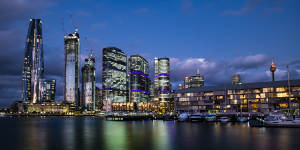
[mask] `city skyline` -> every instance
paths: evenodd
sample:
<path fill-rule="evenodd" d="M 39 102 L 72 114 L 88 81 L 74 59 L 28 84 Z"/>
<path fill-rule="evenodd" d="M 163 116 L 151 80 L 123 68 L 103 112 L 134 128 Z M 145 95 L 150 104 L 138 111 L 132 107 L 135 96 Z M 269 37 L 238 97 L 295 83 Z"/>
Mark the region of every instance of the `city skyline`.
<path fill-rule="evenodd" d="M 299 61 L 297 57 L 299 52 L 299 45 L 295 41 L 295 37 L 299 31 L 296 27 L 300 21 L 291 22 L 296 26 L 288 29 L 289 25 L 281 25 L 287 27 L 278 31 L 272 29 L 279 29 L 279 25 L 270 29 L 276 33 L 272 34 L 268 30 L 258 34 L 251 33 L 245 34 L 250 40 L 252 44 L 257 46 L 252 47 L 244 43 L 248 40 L 243 39 L 243 34 L 248 32 L 241 28 L 241 34 L 243 46 L 234 47 L 232 41 L 224 44 L 225 36 L 208 37 L 208 39 L 223 40 L 220 44 L 226 48 L 217 47 L 206 50 L 212 52 L 206 52 L 205 48 L 213 46 L 201 37 L 189 32 L 184 32 L 190 30 L 182 29 L 177 31 L 173 30 L 174 26 L 159 35 L 156 31 L 152 34 L 148 32 L 144 32 L 141 28 L 137 28 L 138 34 L 128 35 L 129 40 L 121 40 L 125 31 L 119 31 L 115 39 L 109 35 L 114 33 L 111 30 L 121 26 L 124 30 L 133 28 L 124 28 L 131 23 L 121 23 L 116 26 L 112 25 L 113 19 L 105 24 L 88 22 L 88 24 L 78 25 L 82 43 L 81 48 L 82 50 L 80 63 L 82 67 L 83 60 L 88 55 L 86 49 L 91 49 L 95 50 L 96 63 L 96 80 L 98 87 L 101 82 L 101 67 L 102 48 L 109 46 L 115 46 L 120 48 L 129 56 L 133 54 L 140 54 L 148 60 L 150 65 L 150 74 L 153 78 L 153 57 L 170 57 L 171 71 L 171 81 L 173 89 L 177 87 L 178 83 L 183 83 L 184 76 L 189 76 L 194 74 L 198 68 L 205 79 L 205 85 L 216 85 L 222 83 L 231 83 L 231 74 L 240 73 L 244 82 L 257 81 L 271 81 L 271 75 L 269 71 L 269 66 L 273 57 L 279 69 L 275 72 L 276 80 L 286 80 L 285 64 L 294 62 L 298 63 L 290 66 L 292 80 L 300 77 Z M 62 15 L 50 13 L 49 17 L 42 17 L 43 23 L 43 38 L 45 61 L 45 72 L 46 78 L 50 77 L 56 79 L 58 100 L 62 100 L 63 70 L 64 57 L 63 40 L 63 33 L 61 23 L 61 16 L 64 16 L 65 28 L 66 32 L 71 32 L 73 29 L 68 16 L 70 12 L 72 13 L 75 24 L 86 15 L 87 18 L 96 17 L 94 13 L 84 13 L 86 6 L 81 10 L 76 11 L 62 11 L 62 4 L 56 1 L 48 5 L 46 0 L 32 5 L 38 5 L 51 11 L 57 9 Z M 4 70 L 2 74 L 1 85 L 0 106 L 9 105 L 13 100 L 20 99 L 20 93 L 16 94 L 16 91 L 21 91 L 21 77 L 22 63 L 20 57 L 24 57 L 25 32 L 20 32 L 27 30 L 29 16 L 37 16 L 39 15 L 29 11 L 30 15 L 21 17 L 22 20 L 13 15 L 11 22 L 1 26 L 1 35 L 13 40 L 17 46 L 13 46 L 2 41 L 0 45 L 2 49 L 13 49 L 6 52 L 2 51 L 0 55 L 4 62 Z M 256 21 L 252 17 L 258 17 L 257 21 L 266 22 L 265 20 L 270 21 L 279 21 L 277 17 L 289 16 L 294 10 L 291 4 L 298 3 L 294 1 L 284 2 L 280 2 L 286 4 L 282 4 L 264 2 L 264 5 L 256 5 L 251 8 L 247 5 L 250 2 L 246 1 L 235 7 L 244 7 L 250 9 L 245 12 L 239 12 L 232 8 L 225 9 L 221 11 L 218 17 L 223 17 L 223 22 L 226 26 L 226 20 L 231 20 L 235 23 L 234 18 L 247 17 L 253 23 Z M 168 9 L 172 10 L 179 8 L 175 16 L 180 16 L 181 20 L 187 19 L 192 24 L 203 25 L 197 21 L 191 21 L 192 18 L 199 17 L 198 3 L 191 1 L 187 4 L 185 0 L 177 3 L 172 3 Z M 132 22 L 133 23 L 142 17 L 152 20 L 160 20 L 156 14 L 151 14 L 153 10 L 164 15 L 168 15 L 159 8 L 167 4 L 159 3 L 157 7 L 143 9 L 143 4 L 135 4 L 138 6 L 130 7 L 131 11 L 127 10 Z M 257 11 L 260 7 L 269 8 L 269 5 L 279 6 L 283 10 L 260 17 L 261 16 L 255 13 L 263 14 Z M 102 36 L 97 36 L 86 28 L 87 25 L 94 25 L 95 30 Z M 252 40 L 259 35 L 269 39 L 263 44 L 258 40 Z M 238 41 L 236 33 L 230 26 L 227 32 L 235 34 L 228 36 Z M 107 2 L 102 2 L 111 8 L 126 5 L 120 2 L 115 6 Z M 213 6 L 206 6 L 204 4 L 200 7 L 204 9 L 210 9 L 205 7 L 217 7 L 221 4 L 210 4 Z M 211 36 L 221 34 L 220 29 L 221 26 L 215 26 L 218 33 L 211 33 Z M 11 56 L 17 53 L 18 56 L 15 57 L 12 62 L 4 57 Z M 270 38 L 275 35 L 287 38 L 287 40 Z M 200 41 L 194 41 L 188 38 L 190 34 L 194 38 L 198 37 Z M 261 29 L 263 26 L 249 27 L 249 30 Z M 130 44 L 130 40 L 134 41 L 133 38 L 142 40 Z M 154 35 L 158 35 L 158 39 L 162 40 L 162 43 L 155 40 Z M 182 25 L 189 28 L 188 24 L 178 24 L 178 28 Z M 13 33 L 19 33 L 13 38 L 9 37 Z M 15 80 L 8 85 L 6 80 Z M 173 22 L 177 22 L 170 18 L 166 21 Z M 182 8 L 189 7 L 187 12 Z M 242 27 L 247 28 L 245 24 L 241 23 Z M 87 0 L 86 4 L 93 3 Z M 168 32 L 170 32 L 169 36 L 164 35 Z M 138 37 L 145 33 L 143 38 Z M 137 22 L 136 27 L 142 23 Z M 165 25 L 160 23 L 161 27 L 165 27 Z M 178 35 L 178 37 L 170 37 L 173 35 Z M 196 25 L 191 28 L 196 30 Z M 153 28 L 149 28 L 152 30 L 160 30 Z M 203 35 L 209 35 L 206 31 Z M 116 16 L 120 15 L 121 9 Z M 204 17 L 207 22 L 211 21 Z M 23 6 L 28 6 L 24 2 Z M 200 44 L 196 43 L 203 40 Z M 151 47 L 149 44 L 156 45 Z M 289 17 L 298 17 L 296 15 Z M 233 49 L 228 51 L 224 49 Z M 170 36 L 169 40 L 165 39 Z M 294 33 L 290 32 L 294 29 Z M 188 50 L 192 48 L 196 50 Z M 58 63 L 57 65 L 52 62 Z"/>

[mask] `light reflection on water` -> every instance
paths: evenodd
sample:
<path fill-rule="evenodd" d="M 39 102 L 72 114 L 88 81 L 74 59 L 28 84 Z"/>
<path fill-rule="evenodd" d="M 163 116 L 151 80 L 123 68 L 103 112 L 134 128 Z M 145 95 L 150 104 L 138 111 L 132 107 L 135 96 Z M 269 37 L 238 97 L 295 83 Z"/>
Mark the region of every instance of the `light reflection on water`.
<path fill-rule="evenodd" d="M 226 124 L 218 123 L 182 123 L 174 121 L 160 121 L 156 120 L 152 121 L 106 121 L 96 117 L 5 117 L 0 119 L 0 127 L 1 131 L 0 142 L 1 149 L 23 149 L 38 150 L 47 149 L 51 150 L 56 149 L 78 150 L 87 149 L 107 149 L 116 150 L 120 149 L 129 150 L 135 150 L 148 149 L 157 150 L 180 149 L 247 149 L 251 150 L 270 149 L 278 150 L 287 149 L 299 149 L 300 129 L 294 128 L 250 128 L 247 124 L 231 123 Z"/>

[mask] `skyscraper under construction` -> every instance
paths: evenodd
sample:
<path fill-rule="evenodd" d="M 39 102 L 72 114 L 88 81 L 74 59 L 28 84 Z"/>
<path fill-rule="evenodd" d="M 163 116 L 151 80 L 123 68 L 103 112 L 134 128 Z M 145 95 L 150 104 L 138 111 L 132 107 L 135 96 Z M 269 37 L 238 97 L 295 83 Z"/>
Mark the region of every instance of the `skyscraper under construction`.
<path fill-rule="evenodd" d="M 65 60 L 64 81 L 64 98 L 65 102 L 70 103 L 76 104 L 78 107 L 79 103 L 79 98 L 80 74 L 80 43 L 79 39 L 80 39 L 77 28 L 76 30 L 75 28 L 75 32 L 64 37 L 65 53 Z"/>
<path fill-rule="evenodd" d="M 39 89 L 40 89 L 40 80 L 44 78 L 44 67 L 43 50 L 42 29 L 42 21 L 39 19 L 30 19 L 29 27 L 27 35 L 25 50 L 24 65 L 23 71 L 22 74 L 23 75 L 22 79 L 23 83 L 22 94 L 22 99 L 25 101 L 33 103 L 37 103 L 40 101 L 41 97 Z"/>
<path fill-rule="evenodd" d="M 96 80 L 95 75 L 96 77 L 95 66 L 95 59 L 92 53 L 91 53 L 89 57 L 85 59 L 85 64 L 83 68 L 82 69 L 82 107 L 84 111 L 91 111 L 95 110 L 95 104 L 96 84 Z"/>

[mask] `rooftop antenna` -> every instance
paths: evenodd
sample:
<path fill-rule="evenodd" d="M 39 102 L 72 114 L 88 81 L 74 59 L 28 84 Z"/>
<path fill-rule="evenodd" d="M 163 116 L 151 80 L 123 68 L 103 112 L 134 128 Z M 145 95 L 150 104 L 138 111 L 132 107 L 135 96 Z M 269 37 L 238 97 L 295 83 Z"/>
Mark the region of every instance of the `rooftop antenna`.
<path fill-rule="evenodd" d="M 200 75 L 200 71 L 201 70 L 197 69 L 197 75 Z"/>

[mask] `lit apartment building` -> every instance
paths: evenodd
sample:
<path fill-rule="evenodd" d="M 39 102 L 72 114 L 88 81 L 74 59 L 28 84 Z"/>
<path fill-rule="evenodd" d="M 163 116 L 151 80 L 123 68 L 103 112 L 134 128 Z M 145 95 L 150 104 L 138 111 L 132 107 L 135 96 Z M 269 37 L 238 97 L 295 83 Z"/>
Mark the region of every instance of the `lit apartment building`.
<path fill-rule="evenodd" d="M 285 111 L 290 110 L 299 110 L 300 90 L 300 80 L 290 80 L 290 87 L 287 81 L 261 82 L 238 84 L 234 84 L 218 86 L 209 86 L 197 88 L 185 89 L 175 91 L 175 103 L 176 111 L 181 112 L 197 112 L 220 113 L 267 113 L 276 110 L 281 110 Z"/>

